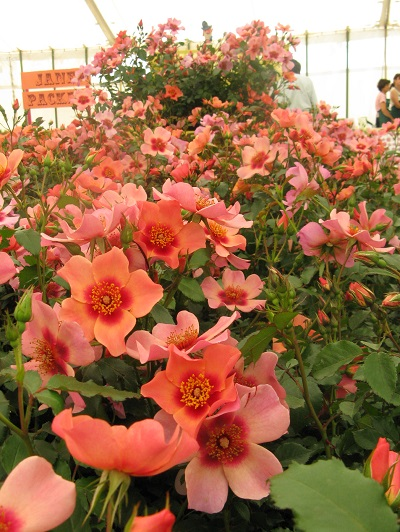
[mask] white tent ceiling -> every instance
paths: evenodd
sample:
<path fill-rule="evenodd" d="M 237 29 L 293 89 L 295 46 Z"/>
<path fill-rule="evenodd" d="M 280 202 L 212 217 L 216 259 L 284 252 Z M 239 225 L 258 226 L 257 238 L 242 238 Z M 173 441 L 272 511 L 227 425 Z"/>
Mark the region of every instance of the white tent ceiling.
<path fill-rule="evenodd" d="M 213 39 L 218 39 L 227 31 L 234 31 L 239 27 L 254 20 L 263 20 L 272 30 L 277 23 L 290 25 L 295 35 L 300 35 L 307 31 L 312 33 L 327 32 L 343 30 L 347 27 L 356 29 L 376 27 L 383 24 L 385 14 L 389 13 L 389 25 L 396 25 L 400 24 L 400 0 L 337 0 L 333 2 L 324 0 L 244 0 L 203 0 L 199 2 L 176 0 L 169 2 L 158 0 L 149 1 L 137 0 L 69 0 L 65 2 L 50 0 L 13 0 L 2 8 L 2 26 L 0 34 L 0 53 L 18 50 L 70 49 L 85 46 L 107 46 L 109 40 L 121 30 L 127 30 L 129 35 L 135 33 L 137 24 L 142 20 L 146 32 L 171 18 L 179 19 L 185 28 L 179 35 L 180 39 L 203 40 L 201 26 L 203 19 L 213 26 Z"/>

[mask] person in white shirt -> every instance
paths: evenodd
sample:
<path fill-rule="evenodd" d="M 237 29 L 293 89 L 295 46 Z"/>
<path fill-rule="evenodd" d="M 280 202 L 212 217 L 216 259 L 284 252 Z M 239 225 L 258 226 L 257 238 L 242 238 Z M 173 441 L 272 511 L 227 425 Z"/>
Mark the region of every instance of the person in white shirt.
<path fill-rule="evenodd" d="M 300 109 L 304 111 L 311 111 L 312 109 L 317 107 L 317 98 L 314 86 L 312 80 L 307 76 L 301 75 L 301 65 L 297 60 L 291 59 L 295 66 L 291 69 L 296 75 L 296 80 L 289 85 L 293 88 L 285 88 L 283 102 L 287 103 L 287 107 L 291 109 Z"/>

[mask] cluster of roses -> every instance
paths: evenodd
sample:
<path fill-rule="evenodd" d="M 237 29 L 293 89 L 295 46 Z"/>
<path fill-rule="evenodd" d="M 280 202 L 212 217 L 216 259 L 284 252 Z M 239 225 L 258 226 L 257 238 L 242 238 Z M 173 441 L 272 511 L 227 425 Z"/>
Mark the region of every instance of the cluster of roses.
<path fill-rule="evenodd" d="M 397 129 L 398 122 L 370 132 L 355 130 L 349 120 L 340 120 L 323 102 L 316 115 L 279 108 L 268 93 L 260 96 L 276 109 L 261 120 L 247 106 L 237 105 L 235 114 L 227 112 L 228 103 L 214 97 L 178 123 L 167 123 L 160 113 L 164 99 L 181 97 L 170 85 L 164 93 L 141 100 L 128 95 L 117 110 L 106 91 L 88 88 L 77 91 L 73 101 L 78 112 L 76 121 L 60 129 L 45 130 L 35 126 L 17 127 L 0 137 L 6 153 L 0 153 L 0 228 L 5 229 L 0 252 L 0 281 L 19 291 L 20 274 L 33 263 L 31 254 L 16 238 L 20 232 L 32 230 L 40 237 L 39 262 L 47 274 L 35 280 L 31 319 L 20 337 L 25 371 L 38 371 L 43 389 L 53 375 L 75 376 L 77 368 L 89 366 L 103 357 L 133 359 L 145 383 L 140 388 L 141 395 L 156 402 L 159 410 L 153 419 L 138 420 L 128 427 L 83 415 L 73 416 L 87 406 L 79 393 L 69 392 L 64 410 L 54 418 L 51 430 L 65 441 L 73 458 L 103 472 L 101 482 L 126 491 L 132 476 L 153 476 L 188 461 L 184 474 L 189 508 L 210 513 L 220 512 L 227 500 L 229 486 L 238 497 L 258 500 L 269 494 L 268 479 L 283 470 L 278 460 L 262 444 L 285 435 L 289 425 L 289 411 L 285 401 L 286 393 L 274 374 L 279 356 L 266 350 L 255 363 L 247 364 L 231 331 L 245 312 L 265 316 L 264 277 L 253 271 L 252 257 L 246 253 L 247 239 L 241 232 L 255 227 L 249 206 L 258 193 L 270 198 L 268 224 L 257 223 L 257 230 L 273 229 L 289 250 L 348 268 L 360 252 L 395 253 L 400 247 L 400 240 L 392 234 L 388 246 L 385 234 L 394 224 L 383 208 L 368 214 L 365 200 L 349 208 L 346 203 L 364 178 L 394 196 L 400 192 L 398 158 L 386 154 L 384 136 Z M 265 49 L 265 58 L 289 68 L 291 55 L 258 23 L 240 28 L 238 37 L 228 34 L 220 68 L 227 68 L 245 40 L 250 58 L 252 50 Z M 77 73 L 78 78 L 114 68 L 124 59 L 134 41 L 121 33 L 115 45 Z M 175 294 L 185 287 L 208 301 L 208 308 L 222 313 L 208 330 L 193 313 L 179 308 Z M 26 515 L 0 494 L 0 522 L 25 523 Z M 178 31 L 177 21 L 171 21 L 148 38 L 153 51 L 165 45 L 163 30 Z M 315 199 L 323 202 L 326 218 L 311 221 Z M 154 321 L 152 311 L 162 305 L 174 318 Z M 61 521 L 73 511 L 73 489 L 70 493 Z M 182 59 L 187 63 L 206 60 L 200 52 Z M 386 485 L 391 501 L 397 498 L 393 482 Z M 148 378 L 147 368 L 155 361 L 158 370 Z M 396 460 L 390 455 L 390 466 L 397 476 Z M 139 517 L 134 519 L 131 530 L 138 530 Z M 378 481 L 390 478 L 379 472 Z M 42 465 L 29 459 L 32 468 Z"/>

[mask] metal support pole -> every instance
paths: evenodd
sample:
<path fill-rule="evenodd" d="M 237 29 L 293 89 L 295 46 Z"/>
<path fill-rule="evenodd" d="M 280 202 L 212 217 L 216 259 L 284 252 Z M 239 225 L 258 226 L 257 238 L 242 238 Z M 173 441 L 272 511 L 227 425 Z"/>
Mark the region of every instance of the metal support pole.
<path fill-rule="evenodd" d="M 384 77 L 386 80 L 388 75 L 387 72 L 387 42 L 388 32 L 388 28 L 387 24 L 385 24 L 384 29 Z"/>
<path fill-rule="evenodd" d="M 306 74 L 308 77 L 309 73 L 309 63 L 308 59 L 309 43 L 309 38 L 308 40 L 309 34 L 307 30 L 305 33 L 305 37 L 306 55 Z"/>
<path fill-rule="evenodd" d="M 346 29 L 346 118 L 350 117 L 349 116 L 349 47 L 350 33 L 350 29 L 348 26 Z"/>
<path fill-rule="evenodd" d="M 54 49 L 52 48 L 50 48 L 51 52 L 52 62 L 52 69 L 55 70 L 55 62 Z M 57 108 L 54 108 L 55 122 L 56 128 L 58 128 L 58 113 Z"/>
<path fill-rule="evenodd" d="M 21 72 L 25 71 L 24 70 L 23 65 L 23 55 L 22 50 L 18 49 L 20 66 Z M 29 109 L 26 116 L 27 124 L 30 125 L 32 124 L 31 110 Z"/>

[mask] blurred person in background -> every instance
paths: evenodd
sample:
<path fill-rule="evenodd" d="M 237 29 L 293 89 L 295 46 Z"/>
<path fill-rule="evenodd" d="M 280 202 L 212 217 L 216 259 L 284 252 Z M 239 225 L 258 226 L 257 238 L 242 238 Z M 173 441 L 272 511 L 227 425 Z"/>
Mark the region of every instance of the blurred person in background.
<path fill-rule="evenodd" d="M 389 110 L 393 118 L 400 118 L 400 72 L 394 76 L 390 91 L 390 103 Z"/>
<path fill-rule="evenodd" d="M 390 80 L 386 79 L 380 79 L 377 85 L 378 91 L 379 91 L 375 101 L 376 117 L 376 127 L 381 127 L 384 123 L 393 121 L 393 117 L 388 109 L 389 99 L 387 99 L 386 95 L 389 91 L 391 86 Z"/>
<path fill-rule="evenodd" d="M 283 96 L 282 103 L 287 104 L 286 107 L 293 109 L 300 109 L 304 111 L 311 111 L 312 109 L 317 107 L 317 98 L 314 86 L 312 80 L 307 76 L 301 74 L 301 65 L 297 60 L 291 59 L 294 64 L 292 71 L 296 76 L 295 81 L 283 91 Z"/>

